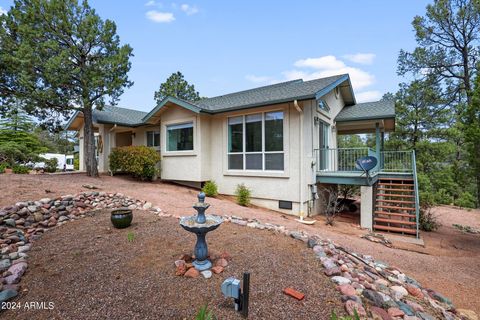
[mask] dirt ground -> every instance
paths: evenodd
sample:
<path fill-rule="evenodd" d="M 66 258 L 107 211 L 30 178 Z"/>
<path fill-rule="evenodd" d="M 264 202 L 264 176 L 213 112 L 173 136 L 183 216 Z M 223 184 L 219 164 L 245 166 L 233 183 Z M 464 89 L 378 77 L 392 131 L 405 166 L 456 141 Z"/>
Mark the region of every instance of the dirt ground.
<path fill-rule="evenodd" d="M 269 210 L 252 207 L 241 207 L 232 202 L 230 197 L 222 196 L 218 199 L 206 199 L 211 205 L 209 212 L 247 217 L 255 217 L 261 221 L 281 224 L 290 229 L 303 230 L 311 234 L 319 234 L 359 253 L 368 254 L 399 268 L 425 285 L 450 297 L 458 308 L 470 309 L 480 313 L 480 244 L 480 235 L 464 234 L 451 226 L 455 223 L 480 228 L 480 210 L 465 210 L 444 206 L 434 209 L 442 225 L 437 232 L 421 234 L 426 247 L 393 240 L 395 249 L 360 238 L 366 231 L 359 229 L 356 224 L 352 224 L 350 219 L 342 218 L 337 221 L 334 227 L 325 226 L 321 218 L 312 226 L 298 224 L 293 217 L 280 214 Z M 16 175 L 2 174 L 0 178 L 0 185 L 2 189 L 0 196 L 0 205 L 8 205 L 21 200 L 29 200 L 88 191 L 81 186 L 86 183 L 96 185 L 101 191 L 120 192 L 136 198 L 149 201 L 169 213 L 180 215 L 189 215 L 193 213 L 192 205 L 196 200 L 197 190 L 161 182 L 149 183 L 140 182 L 124 177 L 115 177 L 103 176 L 99 178 L 89 178 L 82 174 L 62 175 Z M 52 191 L 47 194 L 45 190 Z"/>
<path fill-rule="evenodd" d="M 184 253 L 192 254 L 195 238 L 180 227 L 176 218 L 161 218 L 144 211 L 134 211 L 134 220 L 131 228 L 118 230 L 111 227 L 109 210 L 97 212 L 93 217 L 75 221 L 46 233 L 40 240 L 36 241 L 29 258 L 31 267 L 22 280 L 22 289 L 29 290 L 13 301 L 23 306 L 30 301 L 54 302 L 53 310 L 9 310 L 0 315 L 4 319 L 193 319 L 201 305 L 208 304 L 219 319 L 243 319 L 233 308 L 233 300 L 224 298 L 220 289 L 222 281 L 231 275 L 241 279 L 244 271 L 251 271 L 251 286 L 249 315 L 250 319 L 291 319 L 292 314 L 297 319 L 329 319 L 332 310 L 343 315 L 343 306 L 340 300 L 340 294 L 328 278 L 323 275 L 321 264 L 310 249 L 298 241 L 276 234 L 226 223 L 207 236 L 210 252 L 228 252 L 231 257 L 230 263 L 221 274 L 205 279 L 201 276 L 195 279 L 175 276 L 174 261 Z M 281 293 L 284 287 L 293 287 L 302 291 L 307 297 L 301 302 Z M 133 241 L 128 241 L 128 233 L 135 235 Z"/>

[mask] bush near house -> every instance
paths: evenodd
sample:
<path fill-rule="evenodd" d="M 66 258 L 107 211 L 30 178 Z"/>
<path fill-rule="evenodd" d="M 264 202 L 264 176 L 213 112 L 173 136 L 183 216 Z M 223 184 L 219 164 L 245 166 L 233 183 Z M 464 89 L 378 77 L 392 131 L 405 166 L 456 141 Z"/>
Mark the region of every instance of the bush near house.
<path fill-rule="evenodd" d="M 206 196 L 211 197 L 216 197 L 218 194 L 218 188 L 216 183 L 214 182 L 216 181 L 207 181 L 203 187 L 202 190 L 202 192 L 204 192 Z"/>
<path fill-rule="evenodd" d="M 155 149 L 144 146 L 127 146 L 125 147 L 119 147 L 112 150 L 109 157 L 110 170 L 113 174 L 117 172 L 122 172 L 130 174 L 135 177 L 145 180 L 153 180 L 156 176 L 158 172 L 156 165 L 160 160 L 160 156 Z"/>
<path fill-rule="evenodd" d="M 9 166 L 5 163 L 0 163 L 0 174 L 5 173 L 5 169 Z"/>
<path fill-rule="evenodd" d="M 242 183 L 243 184 L 238 184 L 235 191 L 236 199 L 238 204 L 244 206 L 248 206 L 250 203 L 251 194 L 251 190 L 249 189 Z"/>
<path fill-rule="evenodd" d="M 54 158 L 50 159 L 46 159 L 44 160 L 45 166 L 44 171 L 47 172 L 52 173 L 56 172 L 58 164 L 58 159 Z"/>
<path fill-rule="evenodd" d="M 25 166 L 20 165 L 16 165 L 12 167 L 12 172 L 16 174 L 28 174 L 30 172 L 30 168 L 29 168 Z"/>

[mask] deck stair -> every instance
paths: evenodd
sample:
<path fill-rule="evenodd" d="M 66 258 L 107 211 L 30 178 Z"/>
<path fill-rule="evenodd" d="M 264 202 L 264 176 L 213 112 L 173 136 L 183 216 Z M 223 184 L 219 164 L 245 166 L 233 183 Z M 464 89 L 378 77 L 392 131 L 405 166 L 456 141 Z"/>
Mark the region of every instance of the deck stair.
<path fill-rule="evenodd" d="M 415 194 L 416 190 L 413 177 L 389 178 L 381 177 L 376 185 L 375 192 L 375 207 L 373 219 L 373 226 L 374 230 L 381 231 L 394 232 L 411 235 L 417 235 L 417 223 L 415 201 Z"/>

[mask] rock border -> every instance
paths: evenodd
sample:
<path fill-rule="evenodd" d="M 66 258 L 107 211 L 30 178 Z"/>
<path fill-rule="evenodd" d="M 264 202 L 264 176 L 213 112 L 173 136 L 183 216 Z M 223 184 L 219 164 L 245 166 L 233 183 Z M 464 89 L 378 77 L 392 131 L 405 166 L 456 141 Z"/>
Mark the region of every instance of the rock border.
<path fill-rule="evenodd" d="M 380 319 L 429 320 L 438 318 L 451 319 L 474 319 L 475 313 L 469 310 L 456 310 L 450 300 L 439 293 L 422 286 L 414 279 L 406 275 L 400 270 L 383 262 L 374 260 L 372 256 L 358 254 L 319 235 L 310 235 L 302 231 L 288 230 L 285 226 L 268 223 L 261 223 L 257 218 L 249 219 L 235 216 L 223 215 L 224 221 L 247 227 L 263 230 L 268 230 L 291 237 L 305 243 L 322 263 L 324 273 L 334 282 L 341 293 L 345 308 L 348 314 L 353 315 L 355 309 L 361 318 Z M 71 221 L 86 217 L 93 211 L 123 207 L 148 211 L 161 217 L 181 217 L 163 212 L 159 207 L 154 206 L 149 202 L 135 199 L 120 193 L 94 192 L 83 192 L 78 194 L 61 196 L 53 199 L 45 198 L 35 201 L 24 201 L 0 209 L 0 271 L 2 275 L 0 282 L 0 303 L 8 300 L 18 295 L 19 283 L 28 266 L 28 254 L 33 242 L 50 229 Z M 180 258 L 174 263 L 177 268 L 187 262 Z M 193 268 L 185 268 L 187 272 Z"/>

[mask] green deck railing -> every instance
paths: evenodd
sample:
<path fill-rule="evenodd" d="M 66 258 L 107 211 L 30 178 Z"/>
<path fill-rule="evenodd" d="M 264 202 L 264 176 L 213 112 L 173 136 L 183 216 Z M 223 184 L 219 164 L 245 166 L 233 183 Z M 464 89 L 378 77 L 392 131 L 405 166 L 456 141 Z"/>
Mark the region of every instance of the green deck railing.
<path fill-rule="evenodd" d="M 418 183 L 416 165 L 416 155 L 414 150 L 411 154 L 412 164 L 413 178 L 414 182 L 415 196 L 415 202 L 416 224 L 416 237 L 419 238 L 419 223 L 420 223 L 419 219 L 420 211 L 419 196 Z"/>
<path fill-rule="evenodd" d="M 376 152 L 370 148 L 364 147 L 366 148 L 329 148 L 315 149 L 314 152 L 316 171 L 319 172 L 346 172 L 359 171 L 355 166 L 356 159 L 370 155 L 378 157 L 379 163 L 375 171 L 390 173 L 413 173 L 414 169 L 414 162 L 413 151 L 409 150 L 403 151 L 380 151 L 380 157 L 376 156 Z"/>

